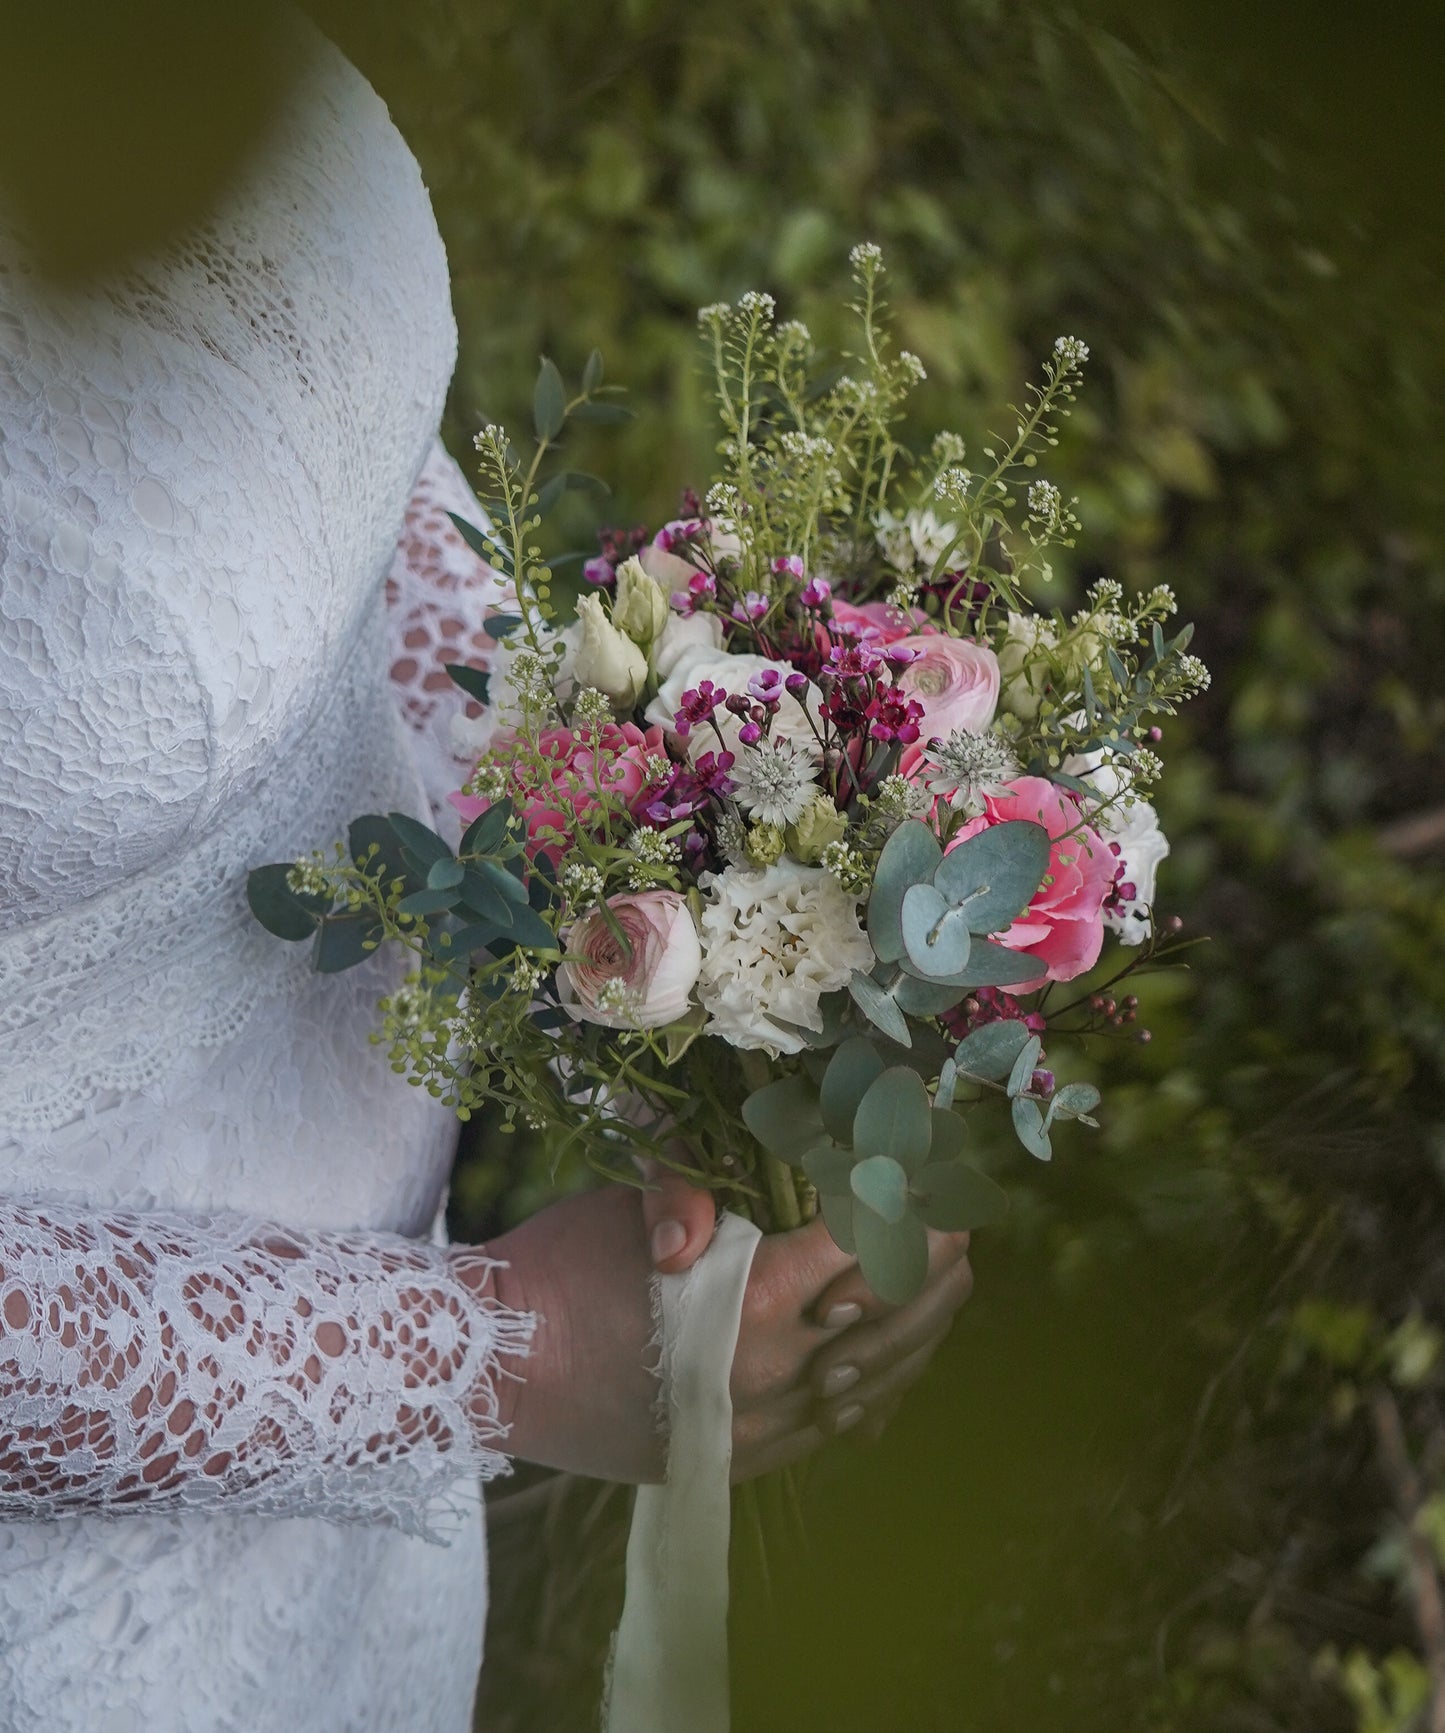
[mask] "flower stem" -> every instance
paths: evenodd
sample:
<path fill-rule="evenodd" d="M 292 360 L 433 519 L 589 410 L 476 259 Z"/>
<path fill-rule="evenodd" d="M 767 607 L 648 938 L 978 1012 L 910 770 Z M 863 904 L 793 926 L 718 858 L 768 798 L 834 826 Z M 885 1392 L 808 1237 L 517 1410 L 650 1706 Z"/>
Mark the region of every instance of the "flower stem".
<path fill-rule="evenodd" d="M 772 1218 L 773 1231 L 786 1231 L 802 1225 L 802 1215 L 791 1166 L 765 1150 L 762 1155 L 763 1173 L 766 1183 Z"/>

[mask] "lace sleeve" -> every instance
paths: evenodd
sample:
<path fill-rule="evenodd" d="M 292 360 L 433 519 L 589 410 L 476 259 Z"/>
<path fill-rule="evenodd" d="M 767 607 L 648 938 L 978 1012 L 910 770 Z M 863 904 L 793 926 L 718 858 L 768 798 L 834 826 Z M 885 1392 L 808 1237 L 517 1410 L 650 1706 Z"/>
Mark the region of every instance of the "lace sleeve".
<path fill-rule="evenodd" d="M 526 1355 L 535 1319 L 502 1306 L 489 1291 L 495 1263 L 471 1249 L 446 1250 L 382 1232 L 297 1232 L 238 1216 L 105 1213 L 5 1202 L 0 1214 L 0 1516 L 45 1517 L 78 1511 L 217 1509 L 388 1522 L 414 1534 L 434 1532 L 438 1495 L 468 1476 L 488 1478 L 503 1470 L 497 1380 L 511 1374 L 501 1361 Z"/>
<path fill-rule="evenodd" d="M 469 549 L 446 514 L 450 511 L 481 527 L 486 516 L 459 468 L 439 441 L 435 441 L 414 487 L 387 585 L 393 680 L 407 721 L 416 733 L 416 754 L 427 794 L 444 834 L 456 825 L 456 815 L 445 799 L 473 769 L 476 756 L 467 757 L 463 723 L 480 715 L 480 706 L 466 697 L 443 670 L 457 659 L 487 669 L 496 646 L 484 627 L 489 614 L 510 610 L 510 600 L 498 575 Z"/>

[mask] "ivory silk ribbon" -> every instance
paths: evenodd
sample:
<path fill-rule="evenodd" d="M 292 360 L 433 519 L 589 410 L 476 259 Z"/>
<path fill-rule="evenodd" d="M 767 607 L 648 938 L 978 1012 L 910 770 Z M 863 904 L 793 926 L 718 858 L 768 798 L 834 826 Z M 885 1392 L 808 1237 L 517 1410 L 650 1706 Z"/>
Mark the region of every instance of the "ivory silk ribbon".
<path fill-rule="evenodd" d="M 760 1230 L 738 1216 L 723 1214 L 709 1249 L 688 1274 L 658 1278 L 661 1343 L 660 1367 L 669 1423 L 666 1481 L 637 1491 L 627 1551 L 624 1607 L 613 1645 L 603 1712 L 603 1733 L 727 1733 L 729 1722 L 727 1625 L 732 1409 L 729 1387 L 745 1289 Z"/>

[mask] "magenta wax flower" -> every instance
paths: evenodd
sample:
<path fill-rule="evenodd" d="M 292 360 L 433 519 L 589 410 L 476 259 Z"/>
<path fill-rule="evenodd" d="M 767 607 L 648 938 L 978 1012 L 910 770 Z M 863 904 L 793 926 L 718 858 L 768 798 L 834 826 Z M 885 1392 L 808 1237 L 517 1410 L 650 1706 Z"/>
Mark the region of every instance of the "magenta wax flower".
<path fill-rule="evenodd" d="M 816 577 L 808 582 L 800 593 L 799 599 L 804 607 L 811 609 L 821 609 L 831 599 L 832 587 L 828 580 Z"/>
<path fill-rule="evenodd" d="M 673 731 L 685 738 L 693 728 L 711 720 L 719 703 L 727 695 L 710 680 L 702 680 L 698 687 L 683 692 L 681 703 L 673 718 Z"/>
<path fill-rule="evenodd" d="M 583 569 L 583 577 L 589 583 L 599 587 L 611 586 L 615 581 L 615 570 L 610 561 L 603 557 L 598 556 L 586 560 Z"/>
<path fill-rule="evenodd" d="M 767 614 L 770 604 L 768 598 L 755 591 L 748 591 L 746 595 L 733 604 L 732 617 L 740 622 L 755 623 L 763 618 Z"/>
<path fill-rule="evenodd" d="M 751 677 L 748 683 L 748 691 L 754 698 L 771 707 L 780 703 L 783 689 L 783 677 L 781 671 L 774 666 L 760 671 Z"/>
<path fill-rule="evenodd" d="M 796 555 L 788 555 L 775 558 L 772 563 L 772 569 L 775 574 L 791 576 L 801 581 L 805 576 L 805 570 L 802 559 Z"/>

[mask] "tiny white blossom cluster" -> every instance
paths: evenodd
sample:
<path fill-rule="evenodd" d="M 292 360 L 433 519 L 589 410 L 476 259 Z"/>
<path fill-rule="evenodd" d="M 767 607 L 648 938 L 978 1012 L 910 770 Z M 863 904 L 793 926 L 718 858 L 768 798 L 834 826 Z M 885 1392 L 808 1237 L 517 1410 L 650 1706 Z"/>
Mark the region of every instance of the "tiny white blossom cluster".
<path fill-rule="evenodd" d="M 696 996 L 709 1015 L 708 1031 L 740 1049 L 765 1050 L 773 1056 L 801 1051 L 805 1043 L 802 1031 L 822 1029 L 821 997 L 844 986 L 856 969 L 872 967 L 873 947 L 858 921 L 857 901 L 827 869 L 782 861 L 761 871 L 728 870 L 699 880 L 707 900 L 700 921 L 703 955 Z"/>
<path fill-rule="evenodd" d="M 635 859 L 628 872 L 629 889 L 640 892 L 652 885 L 661 877 L 671 876 L 681 862 L 681 851 L 676 841 L 651 828 L 643 827 L 633 832 L 628 841 L 628 847 Z"/>
<path fill-rule="evenodd" d="M 1079 369 L 1089 358 L 1090 351 L 1087 344 L 1075 336 L 1059 336 L 1054 343 L 1054 352 L 1064 369 Z"/>
<path fill-rule="evenodd" d="M 571 859 L 563 866 L 560 876 L 560 884 L 568 903 L 575 909 L 587 908 L 601 900 L 605 888 L 603 876 L 597 868 L 583 860 Z"/>

